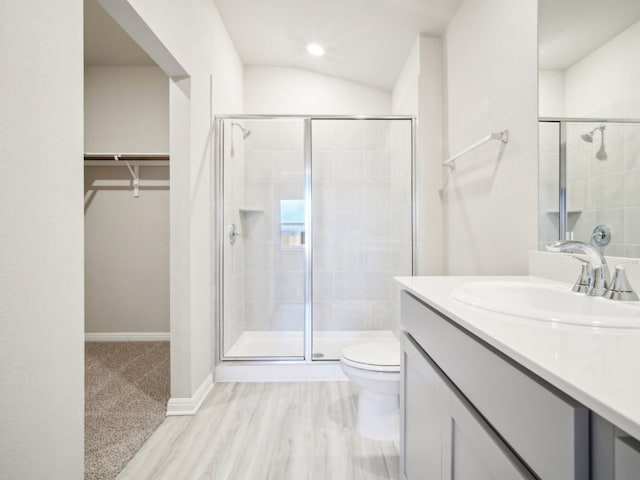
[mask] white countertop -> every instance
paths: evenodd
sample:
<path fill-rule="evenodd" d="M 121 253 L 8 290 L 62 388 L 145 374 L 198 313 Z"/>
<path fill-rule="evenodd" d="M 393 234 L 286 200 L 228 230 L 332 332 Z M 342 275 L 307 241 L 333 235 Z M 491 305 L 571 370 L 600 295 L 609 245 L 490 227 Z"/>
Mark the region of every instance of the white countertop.
<path fill-rule="evenodd" d="M 451 290 L 458 285 L 472 281 L 507 281 L 511 280 L 560 283 L 535 277 L 492 276 L 476 277 L 435 276 L 431 277 L 396 277 L 402 288 L 408 290 L 423 301 L 520 364 L 634 437 L 640 439 L 640 329 L 619 329 L 566 325 L 526 319 L 492 312 L 458 302 L 450 296 Z"/>

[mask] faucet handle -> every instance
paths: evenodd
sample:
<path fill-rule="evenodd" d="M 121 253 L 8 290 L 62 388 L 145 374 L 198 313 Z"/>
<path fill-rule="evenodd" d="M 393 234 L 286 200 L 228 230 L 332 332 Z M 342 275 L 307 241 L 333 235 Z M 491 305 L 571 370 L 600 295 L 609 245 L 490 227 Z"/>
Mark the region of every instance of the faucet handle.
<path fill-rule="evenodd" d="M 631 261 L 617 264 L 614 275 L 611 281 L 611 284 L 604 294 L 605 298 L 614 300 L 631 301 L 638 301 L 639 299 L 638 295 L 636 294 L 627 278 L 625 271 L 625 266 L 632 264 L 639 264 L 640 261 Z"/>
<path fill-rule="evenodd" d="M 593 267 L 589 261 L 577 256 L 570 254 L 566 256 L 568 256 L 582 263 L 581 268 L 580 274 L 573 287 L 572 291 L 580 293 L 588 293 L 593 286 Z"/>

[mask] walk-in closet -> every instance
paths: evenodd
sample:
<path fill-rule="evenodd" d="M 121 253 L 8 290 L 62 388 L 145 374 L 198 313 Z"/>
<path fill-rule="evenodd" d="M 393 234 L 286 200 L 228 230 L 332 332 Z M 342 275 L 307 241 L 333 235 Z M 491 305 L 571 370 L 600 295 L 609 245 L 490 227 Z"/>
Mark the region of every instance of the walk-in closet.
<path fill-rule="evenodd" d="M 170 391 L 169 375 L 169 84 L 167 76 L 94 0 L 85 0 L 84 144 L 85 285 L 85 479 L 114 479 L 164 418 Z"/>

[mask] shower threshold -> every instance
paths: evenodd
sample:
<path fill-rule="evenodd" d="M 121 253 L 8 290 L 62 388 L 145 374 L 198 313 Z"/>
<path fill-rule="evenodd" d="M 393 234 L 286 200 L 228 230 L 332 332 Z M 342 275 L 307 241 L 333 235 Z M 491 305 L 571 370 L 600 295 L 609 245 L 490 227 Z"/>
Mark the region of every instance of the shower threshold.
<path fill-rule="evenodd" d="M 234 357 L 304 357 L 304 335 L 302 331 L 244 331 L 226 354 L 226 358 L 232 361 Z M 312 359 L 317 360 L 339 360 L 342 349 L 351 344 L 371 341 L 392 340 L 396 338 L 390 330 L 333 331 L 316 330 L 313 334 L 313 348 Z"/>

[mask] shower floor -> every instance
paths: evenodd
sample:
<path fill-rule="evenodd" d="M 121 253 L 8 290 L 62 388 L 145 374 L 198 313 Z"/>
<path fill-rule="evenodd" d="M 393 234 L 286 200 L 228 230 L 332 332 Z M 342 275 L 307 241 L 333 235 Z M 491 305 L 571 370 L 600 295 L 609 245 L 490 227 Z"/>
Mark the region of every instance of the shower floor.
<path fill-rule="evenodd" d="M 303 332 L 295 331 L 245 331 L 226 353 L 226 357 L 304 357 L 304 337 Z M 313 359 L 318 360 L 338 360 L 343 348 L 351 344 L 370 341 L 391 340 L 396 338 L 390 330 L 366 330 L 364 331 L 313 331 Z"/>

